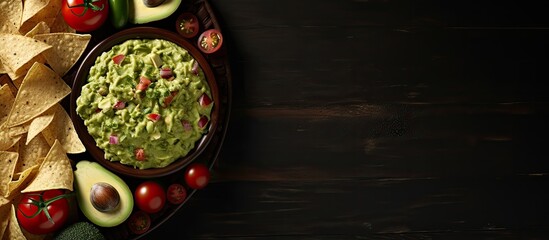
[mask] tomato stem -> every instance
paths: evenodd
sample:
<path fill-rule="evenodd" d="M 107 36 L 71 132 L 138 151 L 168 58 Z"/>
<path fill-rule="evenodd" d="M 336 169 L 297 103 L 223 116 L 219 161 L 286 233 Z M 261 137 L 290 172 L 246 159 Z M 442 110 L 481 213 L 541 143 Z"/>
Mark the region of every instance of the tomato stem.
<path fill-rule="evenodd" d="M 48 201 L 44 201 L 43 196 L 44 192 L 37 194 L 30 194 L 28 195 L 34 196 L 38 196 L 39 200 L 38 201 L 34 199 L 30 198 L 31 203 L 27 203 L 27 204 L 31 204 L 36 206 L 38 209 L 35 213 L 30 216 L 26 215 L 22 210 L 18 208 L 18 209 L 22 214 L 24 216 L 27 218 L 33 218 L 35 217 L 43 211 L 47 218 L 50 222 L 54 223 L 54 222 L 50 215 L 48 211 L 48 206 L 52 203 L 56 201 L 64 198 L 68 198 L 74 195 L 74 193 L 72 192 L 59 195 L 47 200 Z"/>
<path fill-rule="evenodd" d="M 93 4 L 93 3 L 101 1 L 99 0 L 84 0 L 84 2 L 85 3 L 72 6 L 69 5 L 67 1 L 67 5 L 73 15 L 75 15 L 79 17 L 82 17 L 87 11 L 90 7 L 93 11 L 100 11 L 104 9 L 104 4 L 101 5 L 101 7 L 99 7 Z M 72 9 L 78 7 L 84 7 L 84 11 L 80 14 L 76 14 Z"/>

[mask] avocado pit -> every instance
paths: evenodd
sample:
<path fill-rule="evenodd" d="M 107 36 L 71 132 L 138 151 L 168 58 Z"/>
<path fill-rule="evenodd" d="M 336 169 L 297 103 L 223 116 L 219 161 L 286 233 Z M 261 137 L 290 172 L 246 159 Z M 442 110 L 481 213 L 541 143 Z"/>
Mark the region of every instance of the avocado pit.
<path fill-rule="evenodd" d="M 148 7 L 150 8 L 155 7 L 163 3 L 166 0 L 143 0 L 143 4 Z"/>
<path fill-rule="evenodd" d="M 101 212 L 109 212 L 115 210 L 119 206 L 120 202 L 120 196 L 117 190 L 111 185 L 107 183 L 103 182 L 99 182 L 92 185 L 90 192 L 90 201 L 95 209 Z"/>

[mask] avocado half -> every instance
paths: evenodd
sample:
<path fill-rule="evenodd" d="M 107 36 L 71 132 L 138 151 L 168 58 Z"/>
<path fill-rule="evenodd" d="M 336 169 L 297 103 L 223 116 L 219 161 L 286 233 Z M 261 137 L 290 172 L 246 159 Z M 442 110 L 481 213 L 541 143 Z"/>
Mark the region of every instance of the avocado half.
<path fill-rule="evenodd" d="M 167 0 L 158 6 L 149 8 L 143 2 L 143 0 L 130 0 L 130 7 L 129 22 L 136 24 L 142 24 L 146 23 L 160 20 L 166 18 L 175 12 L 178 8 L 182 0 Z"/>
<path fill-rule="evenodd" d="M 132 212 L 134 204 L 133 196 L 127 184 L 119 177 L 106 169 L 97 163 L 83 160 L 77 163 L 74 173 L 74 182 L 78 205 L 83 214 L 92 222 L 97 225 L 103 227 L 111 227 L 119 225 L 127 219 Z M 112 211 L 108 212 L 100 212 L 93 206 L 90 200 L 90 191 L 93 185 L 100 182 L 107 183 L 113 186 L 119 194 L 120 200 L 118 207 Z"/>

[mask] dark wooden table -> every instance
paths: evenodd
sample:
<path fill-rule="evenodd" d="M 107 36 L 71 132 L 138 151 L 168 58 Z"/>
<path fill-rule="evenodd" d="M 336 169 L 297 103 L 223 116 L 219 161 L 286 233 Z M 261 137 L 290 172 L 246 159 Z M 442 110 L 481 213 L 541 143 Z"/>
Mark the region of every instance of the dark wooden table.
<path fill-rule="evenodd" d="M 535 2 L 475 1 L 299 0 L 210 0 L 221 22 L 229 51 L 233 73 L 233 106 L 229 130 L 209 186 L 199 192 L 167 222 L 144 239 L 156 239 L 168 236 L 190 239 L 400 239 L 549 238 L 549 160 L 547 156 L 549 128 L 549 95 L 546 88 L 549 77 L 549 21 L 546 7 Z"/>

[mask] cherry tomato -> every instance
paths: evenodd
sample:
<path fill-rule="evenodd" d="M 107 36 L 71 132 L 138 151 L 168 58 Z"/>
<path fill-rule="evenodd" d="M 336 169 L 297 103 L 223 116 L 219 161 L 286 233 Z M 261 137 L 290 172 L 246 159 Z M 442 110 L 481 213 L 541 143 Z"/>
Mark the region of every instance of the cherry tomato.
<path fill-rule="evenodd" d="M 150 227 L 151 223 L 151 220 L 150 216 L 146 213 L 142 211 L 138 211 L 134 213 L 133 213 L 128 220 L 128 226 L 130 230 L 133 234 L 142 234 L 146 232 Z"/>
<path fill-rule="evenodd" d="M 219 30 L 215 29 L 211 29 L 202 33 L 198 39 L 198 46 L 201 51 L 208 54 L 216 52 L 222 46 L 223 40 L 222 34 L 221 34 Z"/>
<path fill-rule="evenodd" d="M 69 205 L 67 199 L 67 195 L 61 190 L 55 189 L 41 192 L 25 193 L 17 206 L 17 218 L 20 226 L 29 232 L 35 234 L 45 234 L 54 232 L 60 229 L 65 223 L 69 215 Z"/>
<path fill-rule="evenodd" d="M 170 203 L 175 204 L 179 204 L 183 203 L 187 195 L 186 190 L 183 185 L 176 183 L 174 183 L 169 186 L 167 190 L 167 199 Z"/>
<path fill-rule="evenodd" d="M 187 168 L 185 175 L 185 181 L 188 186 L 193 189 L 201 189 L 205 187 L 209 182 L 210 178 L 210 174 L 208 169 L 204 164 L 200 163 L 194 163 L 190 165 Z"/>
<path fill-rule="evenodd" d="M 140 184 L 136 189 L 134 194 L 136 203 L 139 209 L 147 213 L 155 213 L 160 211 L 164 207 L 166 199 L 166 195 L 164 190 L 162 186 L 156 182 L 152 181 L 147 181 Z"/>
<path fill-rule="evenodd" d="M 182 36 L 186 38 L 192 38 L 196 36 L 198 34 L 199 30 L 199 23 L 197 17 L 191 13 L 187 12 L 185 12 L 180 15 L 176 21 L 176 29 L 178 33 Z"/>
<path fill-rule="evenodd" d="M 61 11 L 65 21 L 68 25 L 77 31 L 82 32 L 89 32 L 97 29 L 105 22 L 108 17 L 109 13 L 109 7 L 108 0 L 63 0 L 62 5 Z"/>

